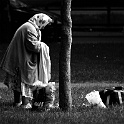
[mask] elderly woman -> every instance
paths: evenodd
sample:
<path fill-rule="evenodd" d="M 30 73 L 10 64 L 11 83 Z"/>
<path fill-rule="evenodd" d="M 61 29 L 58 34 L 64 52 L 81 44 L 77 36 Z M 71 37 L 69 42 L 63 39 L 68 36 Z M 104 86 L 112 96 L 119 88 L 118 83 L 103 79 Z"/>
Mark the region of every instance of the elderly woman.
<path fill-rule="evenodd" d="M 53 22 L 52 21 L 52 20 L 48 15 L 41 13 L 35 15 L 31 18 L 25 23 L 19 27 L 15 33 L 13 38 L 8 47 L 2 61 L 0 66 L 6 73 L 6 77 L 4 81 L 5 84 L 13 90 L 14 94 L 14 104 L 15 106 L 19 106 L 21 105 L 21 103 L 24 108 L 30 108 L 31 106 L 30 101 L 33 97 L 32 94 L 32 87 L 37 81 L 40 85 L 47 84 L 51 77 L 51 63 L 49 53 L 49 48 L 45 43 L 41 42 L 41 33 L 40 29 L 42 29 L 47 25 Z"/>

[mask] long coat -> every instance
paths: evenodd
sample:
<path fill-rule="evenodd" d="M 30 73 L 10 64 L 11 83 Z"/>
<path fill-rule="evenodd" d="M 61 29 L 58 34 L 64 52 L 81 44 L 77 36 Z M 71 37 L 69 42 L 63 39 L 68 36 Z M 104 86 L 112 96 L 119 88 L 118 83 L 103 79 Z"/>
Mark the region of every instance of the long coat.
<path fill-rule="evenodd" d="M 0 65 L 2 69 L 6 71 L 8 73 L 13 76 L 16 74 L 16 68 L 19 68 L 21 73 L 21 78 L 22 82 L 27 84 L 32 85 L 35 81 L 39 80 L 43 82 L 44 83 L 48 83 L 51 77 L 50 72 L 51 74 L 51 63 L 49 53 L 49 47 L 44 43 L 39 41 L 39 32 L 34 25 L 29 22 L 27 22 L 25 23 L 17 29 L 13 38 L 7 49 L 2 61 L 1 65 Z"/>

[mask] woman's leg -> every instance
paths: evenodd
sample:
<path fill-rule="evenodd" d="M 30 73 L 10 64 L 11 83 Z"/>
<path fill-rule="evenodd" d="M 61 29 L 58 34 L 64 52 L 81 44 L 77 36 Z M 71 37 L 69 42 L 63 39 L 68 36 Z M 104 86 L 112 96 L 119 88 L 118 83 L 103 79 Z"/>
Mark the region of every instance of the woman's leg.
<path fill-rule="evenodd" d="M 16 106 L 20 106 L 22 103 L 21 98 L 20 100 L 21 96 L 21 93 L 15 90 L 13 90 L 14 96 L 14 104 L 12 105 Z"/>
<path fill-rule="evenodd" d="M 32 91 L 29 85 L 22 83 L 21 82 L 21 86 L 22 98 L 22 102 L 23 108 L 27 108 L 25 109 L 30 108 L 32 107 L 31 99 L 32 101 L 33 96 Z"/>
<path fill-rule="evenodd" d="M 22 96 L 22 105 L 27 105 L 29 102 L 29 98 L 24 96 Z"/>
<path fill-rule="evenodd" d="M 14 105 L 16 106 L 20 106 L 22 104 L 21 95 L 21 77 L 19 68 L 16 68 L 16 75 L 13 76 L 12 79 L 11 85 L 14 93 Z"/>

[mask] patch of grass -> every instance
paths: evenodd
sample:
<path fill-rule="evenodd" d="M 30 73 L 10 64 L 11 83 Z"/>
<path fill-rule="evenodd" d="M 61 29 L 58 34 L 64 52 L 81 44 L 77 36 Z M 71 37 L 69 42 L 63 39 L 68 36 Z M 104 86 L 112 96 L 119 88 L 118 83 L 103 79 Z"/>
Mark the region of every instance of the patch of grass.
<path fill-rule="evenodd" d="M 71 78 L 72 83 L 86 82 L 88 81 L 93 82 L 100 81 L 119 82 L 123 82 L 124 80 L 124 44 L 113 44 L 115 43 L 102 44 L 98 43 L 100 44 L 72 44 L 71 59 Z M 59 56 L 60 44 L 56 44 L 50 44 L 50 53 L 52 65 L 52 81 L 60 82 L 58 81 L 59 77 Z"/>
<path fill-rule="evenodd" d="M 8 45 L 8 43 L 4 44 L 0 44 L 0 64 L 1 62 L 3 57 Z M 5 73 L 0 67 L 0 82 L 2 82 L 4 78 L 5 74 Z"/>
<path fill-rule="evenodd" d="M 100 44 L 72 44 L 71 57 L 71 78 L 72 83 L 76 83 L 83 82 L 83 83 L 88 81 L 92 82 L 101 81 L 118 82 L 122 83 L 124 80 L 124 44 L 115 43 L 117 44 L 112 43 L 108 44 L 102 44 L 98 43 Z M 60 43 L 49 43 L 48 45 L 50 48 L 50 54 L 52 66 L 52 77 L 51 81 L 59 82 L 59 59 Z M 0 47 L 0 63 L 1 61 L 3 56 L 8 45 L 9 44 L 1 44 Z M 3 81 L 5 74 L 5 72 L 0 69 L 0 82 Z"/>
<path fill-rule="evenodd" d="M 12 106 L 13 98 L 13 94 L 11 90 L 4 89 L 0 89 L 0 94 L 2 97 L 2 99 L 0 99 L 0 123 L 3 124 L 78 124 L 114 124 L 122 124 L 124 121 L 124 110 L 123 106 L 120 106 L 114 107 L 111 109 L 104 109 L 96 108 L 84 107 L 81 105 L 85 102 L 83 98 L 81 98 L 81 95 L 85 96 L 87 93 L 95 89 L 95 90 L 99 90 L 104 88 L 111 87 L 116 85 L 118 84 L 107 84 L 103 83 L 103 84 L 94 83 L 91 83 L 87 84 L 77 84 L 72 86 L 72 90 L 73 106 L 72 111 L 64 112 L 63 112 L 60 110 L 54 110 L 43 112 L 39 112 L 41 111 L 36 112 L 28 110 L 24 110 L 21 108 L 17 108 Z M 59 90 L 57 88 L 56 95 L 56 101 L 54 102 L 58 102 L 58 95 Z"/>

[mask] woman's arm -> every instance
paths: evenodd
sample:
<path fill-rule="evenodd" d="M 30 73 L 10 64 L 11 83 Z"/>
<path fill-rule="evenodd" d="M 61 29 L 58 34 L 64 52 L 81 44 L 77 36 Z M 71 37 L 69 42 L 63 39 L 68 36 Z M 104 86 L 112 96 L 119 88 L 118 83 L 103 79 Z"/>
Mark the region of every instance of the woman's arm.
<path fill-rule="evenodd" d="M 25 44 L 27 49 L 34 52 L 39 52 L 41 47 L 41 32 L 40 32 L 36 34 L 36 32 L 32 32 L 34 31 L 28 29 L 27 31 Z"/>

